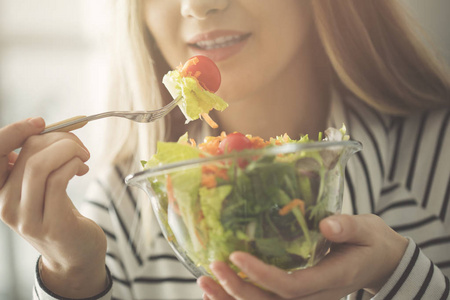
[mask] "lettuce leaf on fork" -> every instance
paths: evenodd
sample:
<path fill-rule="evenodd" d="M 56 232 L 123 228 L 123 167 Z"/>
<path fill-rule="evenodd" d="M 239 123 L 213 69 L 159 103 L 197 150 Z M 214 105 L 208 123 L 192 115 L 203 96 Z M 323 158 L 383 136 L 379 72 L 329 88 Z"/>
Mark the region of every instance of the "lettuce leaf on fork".
<path fill-rule="evenodd" d="M 179 106 L 186 119 L 186 123 L 200 118 L 201 114 L 208 114 L 213 109 L 222 111 L 228 107 L 228 104 L 220 97 L 215 94 L 204 89 L 194 77 L 183 77 L 178 70 L 169 71 L 169 72 L 163 77 L 163 82 L 166 87 L 174 99 L 180 96 L 183 96 L 178 106 Z"/>

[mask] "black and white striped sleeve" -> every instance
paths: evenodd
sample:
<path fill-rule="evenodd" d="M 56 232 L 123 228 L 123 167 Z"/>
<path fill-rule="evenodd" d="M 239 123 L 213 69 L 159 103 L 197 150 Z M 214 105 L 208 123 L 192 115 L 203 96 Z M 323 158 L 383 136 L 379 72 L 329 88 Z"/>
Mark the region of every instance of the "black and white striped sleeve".
<path fill-rule="evenodd" d="M 120 248 L 121 238 L 120 233 L 117 232 L 117 227 L 112 216 L 116 204 L 119 200 L 123 192 L 123 180 L 114 175 L 114 170 L 110 169 L 97 178 L 90 188 L 81 210 L 82 214 L 96 222 L 101 227 L 105 234 L 107 241 L 106 263 L 111 272 L 111 277 L 113 285 L 112 298 L 123 299 L 132 299 L 132 294 L 130 288 L 129 280 L 123 259 L 123 254 Z"/>
<path fill-rule="evenodd" d="M 35 274 L 35 280 L 34 287 L 32 292 L 33 300 L 76 300 L 74 299 L 62 297 L 54 293 L 47 288 L 44 284 L 40 276 L 39 265 L 39 261 L 41 257 L 39 257 L 36 265 Z M 89 298 L 90 299 L 103 300 L 107 300 L 111 299 L 112 289 L 112 284 L 111 275 L 109 269 L 106 267 L 108 279 L 108 284 L 105 290 L 98 294 L 94 296 Z M 84 300 L 79 298 L 78 298 L 78 300 Z"/>
<path fill-rule="evenodd" d="M 449 279 L 440 270 L 419 248 L 410 238 L 409 243 L 406 251 L 398 266 L 388 281 L 372 300 L 410 299 L 428 299 L 433 300 L 435 299 L 446 300 L 450 299 L 449 288 Z"/>
<path fill-rule="evenodd" d="M 449 120 L 450 112 L 446 110 L 429 112 L 407 118 L 397 119 L 392 128 L 390 148 L 390 158 L 382 189 L 374 212 L 384 219 L 389 226 L 402 235 L 410 238 L 410 244 L 399 266 L 386 285 L 374 299 L 450 299 L 449 290 L 450 262 L 450 214 L 449 216 L 450 157 L 448 150 L 450 146 L 450 127 Z"/>
<path fill-rule="evenodd" d="M 376 111 L 351 96 L 344 95 L 340 98 L 345 99 L 342 104 L 334 107 L 330 125 L 339 126 L 344 122 L 352 138 L 362 142 L 363 150 L 350 159 L 346 169 L 343 213 L 358 214 L 377 214 L 392 228 L 400 234 L 410 239 L 409 247 L 397 269 L 379 294 L 374 296 L 362 290 L 350 295 L 348 299 L 450 299 L 448 292 L 448 278 L 450 274 L 450 177 L 450 126 L 449 121 L 450 111 L 445 109 L 416 114 L 404 117 L 393 117 Z"/>

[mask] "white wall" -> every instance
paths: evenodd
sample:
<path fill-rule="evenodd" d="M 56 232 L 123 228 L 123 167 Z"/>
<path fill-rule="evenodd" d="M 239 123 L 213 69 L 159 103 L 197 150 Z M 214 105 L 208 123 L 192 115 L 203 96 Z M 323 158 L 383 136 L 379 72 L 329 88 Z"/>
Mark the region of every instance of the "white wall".
<path fill-rule="evenodd" d="M 75 0 L 0 0 L 0 126 L 32 116 L 43 116 L 47 122 L 52 123 L 76 115 L 95 113 L 102 110 L 103 104 L 106 63 L 104 44 L 107 23 L 103 6 L 105 1 Z M 22 239 L 16 235 L 0 221 L 0 300 L 30 299 L 34 272 L 34 266 L 38 253 Z M 96 152 L 97 125 L 89 124 L 77 133 L 92 153 L 91 165 L 98 159 Z M 86 184 L 89 180 L 89 175 L 84 178 L 75 178 L 69 187 L 69 195 L 78 203 L 83 197 Z"/>
<path fill-rule="evenodd" d="M 440 52 L 449 65 L 450 63 L 450 17 L 449 19 L 450 11 L 450 0 L 400 0 L 408 7 L 409 7 L 413 15 L 425 29 L 429 35 L 432 41 Z"/>

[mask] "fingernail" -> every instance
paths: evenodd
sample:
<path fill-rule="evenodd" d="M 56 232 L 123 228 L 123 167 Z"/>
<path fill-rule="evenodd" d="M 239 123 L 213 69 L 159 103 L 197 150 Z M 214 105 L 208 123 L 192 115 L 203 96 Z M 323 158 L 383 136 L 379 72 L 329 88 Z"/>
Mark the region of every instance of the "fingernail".
<path fill-rule="evenodd" d="M 36 117 L 32 118 L 29 118 L 27 121 L 31 124 L 37 128 L 42 128 L 46 125 L 45 124 L 44 120 L 40 117 Z"/>
<path fill-rule="evenodd" d="M 213 290 L 209 283 L 201 278 L 201 277 L 197 279 L 197 285 L 201 288 L 203 292 L 202 299 L 205 300 L 210 299 L 208 296 L 208 295 L 213 293 Z"/>
<path fill-rule="evenodd" d="M 81 174 L 84 175 L 89 172 L 89 166 L 88 166 L 85 164 L 83 164 L 81 168 Z"/>
<path fill-rule="evenodd" d="M 88 156 L 89 159 L 90 157 L 90 152 L 85 148 L 82 149 L 86 152 L 86 153 Z"/>
<path fill-rule="evenodd" d="M 85 148 L 81 146 L 80 147 L 82 150 L 82 154 L 81 152 L 80 157 L 84 163 L 90 159 L 90 155 L 89 151 Z"/>
<path fill-rule="evenodd" d="M 333 234 L 340 234 L 342 232 L 342 228 L 341 224 L 337 221 L 332 219 L 327 219 L 329 220 L 326 220 Z"/>
<path fill-rule="evenodd" d="M 242 263 L 241 259 L 240 261 L 238 254 L 236 257 L 235 253 L 232 253 L 229 257 L 230 261 L 235 265 L 239 267 L 241 267 Z"/>
<path fill-rule="evenodd" d="M 220 268 L 219 266 L 219 269 L 215 263 L 211 263 L 209 267 L 213 273 L 222 285 L 226 284 L 226 279 L 223 272 Z"/>

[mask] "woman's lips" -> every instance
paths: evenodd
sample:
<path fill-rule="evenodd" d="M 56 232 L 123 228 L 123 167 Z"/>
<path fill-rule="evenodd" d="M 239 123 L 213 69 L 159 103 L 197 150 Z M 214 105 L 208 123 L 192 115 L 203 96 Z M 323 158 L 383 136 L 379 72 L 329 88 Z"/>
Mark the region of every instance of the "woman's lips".
<path fill-rule="evenodd" d="M 216 61 L 220 61 L 225 60 L 235 55 L 241 51 L 246 44 L 251 34 L 234 31 L 214 31 L 194 36 L 188 41 L 188 45 L 193 52 L 193 56 L 198 54 L 205 55 Z"/>

